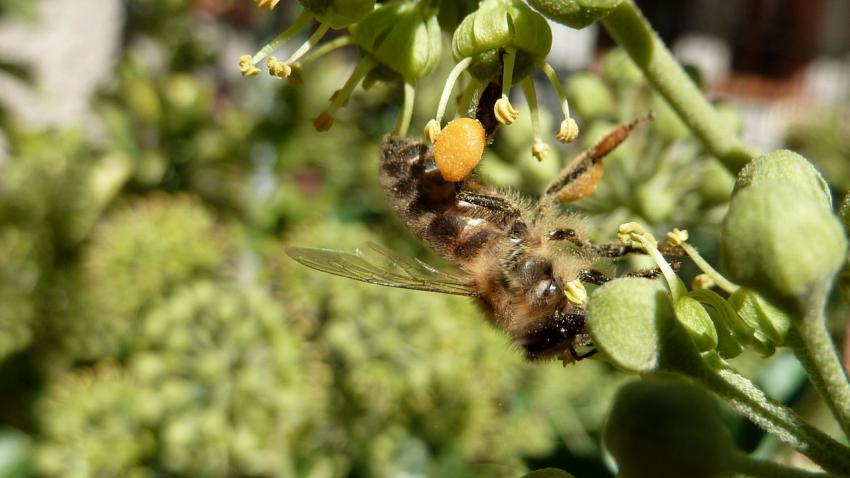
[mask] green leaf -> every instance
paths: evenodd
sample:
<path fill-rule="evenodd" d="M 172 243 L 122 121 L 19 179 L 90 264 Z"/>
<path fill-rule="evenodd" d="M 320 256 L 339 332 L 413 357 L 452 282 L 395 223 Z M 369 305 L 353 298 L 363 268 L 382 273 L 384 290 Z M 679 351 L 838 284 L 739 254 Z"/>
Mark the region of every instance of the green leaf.
<path fill-rule="evenodd" d="M 673 314 L 668 294 L 660 282 L 639 278 L 622 278 L 607 283 L 595 290 L 591 296 L 588 305 L 587 325 L 594 344 L 599 352 L 614 365 L 626 371 L 639 372 L 647 372 L 656 369 L 659 363 L 663 339 L 673 323 Z"/>
<path fill-rule="evenodd" d="M 547 17 L 555 21 L 573 28 L 579 29 L 588 26 L 607 15 L 623 1 L 621 0 L 528 0 L 528 3 Z"/>

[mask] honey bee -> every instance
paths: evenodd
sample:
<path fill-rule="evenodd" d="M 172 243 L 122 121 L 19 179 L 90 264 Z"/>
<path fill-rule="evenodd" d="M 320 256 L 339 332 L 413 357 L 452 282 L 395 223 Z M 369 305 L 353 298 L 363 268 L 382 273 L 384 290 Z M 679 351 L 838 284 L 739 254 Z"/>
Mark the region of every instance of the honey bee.
<path fill-rule="evenodd" d="M 435 166 L 433 145 L 424 141 L 390 136 L 384 138 L 380 147 L 380 180 L 391 204 L 409 230 L 445 260 L 459 268 L 459 273 L 443 272 L 421 261 L 403 257 L 375 244 L 354 253 L 328 250 L 290 247 L 287 252 L 294 260 L 317 270 L 378 285 L 467 296 L 475 300 L 494 326 L 505 331 L 530 359 L 559 358 L 566 361 L 578 360 L 592 354 L 593 348 L 581 355 L 576 350 L 592 346 L 585 324 L 585 297 L 583 283 L 602 284 L 610 279 L 596 268 L 602 263 L 638 251 L 621 244 L 594 245 L 585 240 L 581 216 L 561 213 L 559 198 L 576 198 L 592 193 L 601 172 L 602 159 L 626 138 L 642 118 L 617 128 L 593 147 L 570 162 L 548 186 L 536 202 L 495 190 L 470 179 L 457 182 L 445 181 Z M 627 275 L 653 277 L 657 270 L 631 272 Z"/>

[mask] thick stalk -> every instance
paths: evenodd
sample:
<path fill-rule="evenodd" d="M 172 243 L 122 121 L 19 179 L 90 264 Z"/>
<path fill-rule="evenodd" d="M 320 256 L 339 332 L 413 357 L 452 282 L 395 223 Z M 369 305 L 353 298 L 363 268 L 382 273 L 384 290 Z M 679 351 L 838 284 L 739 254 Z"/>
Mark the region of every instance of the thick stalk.
<path fill-rule="evenodd" d="M 806 456 L 829 472 L 846 474 L 850 467 L 850 449 L 836 441 L 823 432 L 805 422 L 800 416 L 790 409 L 766 396 L 764 392 L 746 378 L 727 366 L 720 359 L 708 360 L 701 357 L 693 346 L 687 334 L 682 328 L 677 326 L 670 333 L 666 339 L 664 358 L 661 365 L 662 369 L 683 374 L 701 383 L 741 414 L 761 428 Z"/>
<path fill-rule="evenodd" d="M 625 0 L 602 20 L 602 24 L 617 43 L 625 49 L 635 63 L 639 66 L 650 83 L 669 103 L 710 152 L 714 155 L 734 174 L 750 161 L 754 153 L 745 148 L 688 76 L 631 0 Z"/>
<path fill-rule="evenodd" d="M 831 281 L 825 281 L 813 288 L 805 304 L 804 317 L 793 324 L 795 334 L 789 338 L 789 344 L 806 371 L 811 382 L 826 402 L 846 436 L 850 438 L 850 384 L 827 328 L 824 313 L 824 309 Z"/>

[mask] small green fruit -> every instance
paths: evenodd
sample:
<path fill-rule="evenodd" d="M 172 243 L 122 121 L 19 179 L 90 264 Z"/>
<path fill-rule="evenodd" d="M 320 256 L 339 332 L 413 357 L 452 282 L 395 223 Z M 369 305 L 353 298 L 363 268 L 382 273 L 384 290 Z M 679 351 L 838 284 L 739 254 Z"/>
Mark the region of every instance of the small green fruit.
<path fill-rule="evenodd" d="M 673 313 L 667 292 L 660 282 L 639 278 L 624 278 L 609 282 L 595 290 L 591 296 L 588 305 L 587 323 L 594 345 L 612 364 L 624 370 L 634 372 L 647 372 L 658 368 L 663 339 L 673 323 Z"/>
<path fill-rule="evenodd" d="M 786 150 L 779 150 L 761 156 L 751 161 L 739 172 L 734 193 L 750 187 L 762 184 L 787 183 L 793 185 L 797 191 L 796 195 L 805 193 L 819 200 L 828 208 L 832 208 L 832 200 L 827 182 L 812 164 L 799 154 Z"/>
<path fill-rule="evenodd" d="M 763 295 L 776 304 L 802 301 L 802 296 L 818 283 L 831 277 L 846 260 L 847 243 L 842 225 L 825 204 L 825 198 L 812 184 L 795 187 L 789 183 L 765 181 L 755 174 L 750 184 L 733 195 L 729 211 L 722 224 L 721 251 L 722 262 L 730 279 Z"/>

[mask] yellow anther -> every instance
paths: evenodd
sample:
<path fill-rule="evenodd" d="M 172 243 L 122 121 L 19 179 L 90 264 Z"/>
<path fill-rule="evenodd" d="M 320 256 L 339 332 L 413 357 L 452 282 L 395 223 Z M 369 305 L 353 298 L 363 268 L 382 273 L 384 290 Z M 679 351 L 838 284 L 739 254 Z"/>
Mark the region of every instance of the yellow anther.
<path fill-rule="evenodd" d="M 285 63 L 280 61 L 274 56 L 270 56 L 267 61 L 267 66 L 269 74 L 276 77 L 280 79 L 285 79 L 289 77 L 292 72 L 292 68 Z"/>
<path fill-rule="evenodd" d="M 507 96 L 503 95 L 500 99 L 496 101 L 494 108 L 494 114 L 499 122 L 505 125 L 511 125 L 518 117 L 519 113 L 511 104 Z"/>
<path fill-rule="evenodd" d="M 424 128 L 424 135 L 431 143 L 435 143 L 438 135 L 439 135 L 442 129 L 439 122 L 435 119 L 430 119 Z"/>
<path fill-rule="evenodd" d="M 279 2 L 279 0 L 256 0 L 258 7 L 263 8 L 268 10 L 272 10 Z"/>
<path fill-rule="evenodd" d="M 710 289 L 716 285 L 715 281 L 707 274 L 703 273 L 696 276 L 692 281 L 691 285 L 692 289 Z"/>
<path fill-rule="evenodd" d="M 644 248 L 643 244 L 640 238 L 643 238 L 649 242 L 650 242 L 653 247 L 657 245 L 657 242 L 652 234 L 646 230 L 643 226 L 635 222 L 630 222 L 619 225 L 618 232 L 618 238 L 625 246 Z"/>
<path fill-rule="evenodd" d="M 316 131 L 320 132 L 324 132 L 329 130 L 332 126 L 334 122 L 334 117 L 328 112 L 326 111 L 321 113 L 316 117 L 312 119 L 313 124 Z"/>
<path fill-rule="evenodd" d="M 587 301 L 587 292 L 580 280 L 576 279 L 569 282 L 564 285 L 564 292 L 568 300 L 572 303 L 578 305 L 584 305 Z"/>
<path fill-rule="evenodd" d="M 569 143 L 575 140 L 578 135 L 579 131 L 576 121 L 570 117 L 565 119 L 561 123 L 559 131 L 556 135 L 556 137 L 560 142 L 565 143 Z"/>
<path fill-rule="evenodd" d="M 239 69 L 242 75 L 246 77 L 255 76 L 260 73 L 260 69 L 255 66 L 253 62 L 253 58 L 250 54 L 246 54 L 241 56 L 239 60 Z"/>
<path fill-rule="evenodd" d="M 671 246 L 679 246 L 683 243 L 687 241 L 689 236 L 687 230 L 681 230 L 675 227 L 673 230 L 667 233 L 667 243 Z"/>
<path fill-rule="evenodd" d="M 535 142 L 532 146 L 532 154 L 538 161 L 542 161 L 545 156 L 547 156 L 550 151 L 550 147 L 546 144 L 542 142 Z"/>

